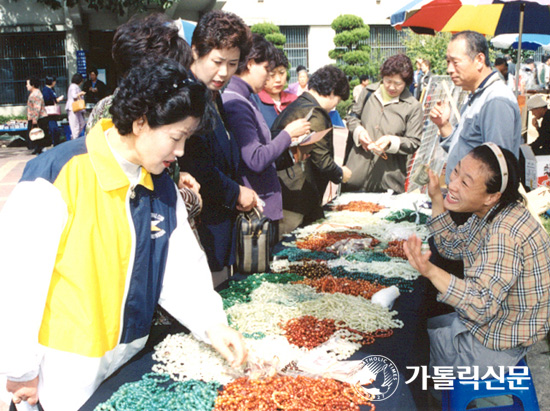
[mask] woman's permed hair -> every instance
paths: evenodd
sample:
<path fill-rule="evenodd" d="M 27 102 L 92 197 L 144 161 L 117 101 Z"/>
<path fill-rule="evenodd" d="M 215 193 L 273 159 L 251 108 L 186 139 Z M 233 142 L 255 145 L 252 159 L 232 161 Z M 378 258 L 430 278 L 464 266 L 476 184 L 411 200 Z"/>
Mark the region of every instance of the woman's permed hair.
<path fill-rule="evenodd" d="M 239 48 L 240 52 L 239 62 L 243 61 L 249 52 L 252 44 L 252 38 L 251 31 L 241 18 L 232 13 L 219 10 L 214 10 L 205 14 L 199 21 L 194 31 L 191 44 L 195 49 L 200 59 L 215 49 L 224 49 Z"/>
<path fill-rule="evenodd" d="M 512 152 L 504 148 L 500 148 L 505 158 L 508 171 L 508 183 L 501 196 L 498 207 L 494 211 L 493 215 L 489 216 L 489 221 L 504 208 L 509 204 L 524 200 L 519 192 L 520 177 L 518 161 Z M 469 155 L 485 164 L 489 172 L 489 175 L 486 181 L 486 189 L 487 193 L 491 194 L 499 192 L 502 184 L 502 173 L 496 155 L 489 146 L 481 145 L 471 150 Z"/>
<path fill-rule="evenodd" d="M 252 46 L 249 52 L 243 60 L 239 62 L 239 66 L 236 72 L 238 74 L 244 73 L 247 69 L 248 62 L 254 60 L 258 64 L 266 62 L 270 63 L 269 64 L 269 69 L 275 68 L 275 52 L 276 48 L 273 44 L 265 39 L 262 35 L 253 32 L 252 37 Z"/>
<path fill-rule="evenodd" d="M 200 118 L 202 123 L 206 122 L 205 110 L 207 99 L 211 97 L 204 84 L 190 79 L 184 67 L 173 59 L 159 58 L 155 60 L 145 60 L 138 66 L 132 69 L 120 83 L 118 91 L 114 96 L 112 105 L 109 110 L 114 124 L 121 135 L 129 135 L 132 131 L 134 121 L 146 116 L 149 127 L 153 128 L 178 122 L 190 116 Z"/>
<path fill-rule="evenodd" d="M 72 76 L 71 81 L 72 84 L 77 84 L 77 85 L 83 82 L 83 78 L 81 74 L 80 73 L 76 73 Z"/>
<path fill-rule="evenodd" d="M 276 48 L 274 52 L 274 68 L 282 66 L 286 69 L 288 70 L 289 64 L 288 59 L 283 50 Z"/>
<path fill-rule="evenodd" d="M 40 81 L 38 77 L 34 76 L 30 76 L 28 79 L 30 85 L 35 88 L 40 88 Z"/>
<path fill-rule="evenodd" d="M 412 83 L 413 79 L 414 70 L 410 58 L 403 54 L 397 54 L 386 59 L 382 65 L 380 69 L 380 74 L 382 78 L 386 76 L 400 75 L 403 80 L 406 84 L 407 87 Z"/>
<path fill-rule="evenodd" d="M 143 18 L 133 18 L 117 28 L 113 39 L 112 54 L 118 76 L 123 78 L 131 68 L 139 64 L 143 59 L 158 56 L 172 58 L 188 69 L 192 61 L 192 55 L 190 46 L 184 39 L 180 37 L 177 26 L 162 13 L 155 13 Z"/>
<path fill-rule="evenodd" d="M 343 101 L 348 99 L 350 90 L 349 83 L 347 77 L 342 70 L 332 65 L 327 65 L 322 67 L 314 72 L 309 79 L 308 86 L 310 90 L 314 90 L 322 96 L 329 96 L 333 92 L 335 96 L 339 96 Z"/>

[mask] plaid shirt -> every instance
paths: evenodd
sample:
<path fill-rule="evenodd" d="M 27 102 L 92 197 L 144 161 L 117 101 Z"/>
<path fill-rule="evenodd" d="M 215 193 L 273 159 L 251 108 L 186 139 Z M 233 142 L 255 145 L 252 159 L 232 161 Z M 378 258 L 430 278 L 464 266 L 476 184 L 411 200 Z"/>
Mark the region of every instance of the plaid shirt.
<path fill-rule="evenodd" d="M 450 259 L 464 261 L 464 280 L 452 276 L 447 293 L 437 295 L 439 300 L 454 307 L 461 320 L 473 335 L 487 348 L 498 351 L 520 346 L 527 347 L 545 337 L 550 328 L 550 237 L 521 203 L 509 205 L 496 215 L 491 223 L 486 220 L 492 209 L 483 219 L 474 215 L 462 226 L 457 226 L 446 212 L 429 221 L 428 226 L 433 235 L 437 249 L 444 256 Z"/>

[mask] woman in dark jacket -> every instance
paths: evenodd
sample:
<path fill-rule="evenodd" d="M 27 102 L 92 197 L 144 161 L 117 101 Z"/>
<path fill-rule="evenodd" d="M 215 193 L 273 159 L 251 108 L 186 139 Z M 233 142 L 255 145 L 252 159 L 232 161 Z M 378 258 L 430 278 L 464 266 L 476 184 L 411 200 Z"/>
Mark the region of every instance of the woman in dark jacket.
<path fill-rule="evenodd" d="M 309 90 L 303 93 L 278 116 L 273 125 L 272 132 L 276 133 L 292 121 L 310 115 L 311 131 L 319 132 L 324 130 L 331 129 L 320 140 L 313 144 L 307 159 L 303 160 L 303 167 L 298 168 L 294 166 L 292 156 L 286 156 L 286 162 L 282 159 L 278 163 L 278 174 L 283 184 L 283 199 L 284 217 L 281 230 L 281 234 L 291 231 L 298 226 L 308 224 L 323 216 L 322 205 L 322 199 L 329 181 L 337 184 L 348 181 L 351 176 L 351 171 L 346 167 L 340 167 L 334 160 L 334 151 L 332 125 L 329 113 L 342 100 L 346 100 L 349 96 L 349 85 L 346 75 L 335 66 L 328 65 L 319 69 L 311 76 L 308 84 Z M 305 175 L 305 181 L 298 191 L 292 191 L 288 187 L 296 188 L 293 181 L 300 173 L 300 169 L 304 169 Z"/>
<path fill-rule="evenodd" d="M 58 97 L 55 90 L 56 80 L 56 76 L 45 76 L 45 86 L 42 90 L 45 106 L 55 106 L 64 99 L 64 96 L 62 95 Z M 61 133 L 57 121 L 59 120 L 59 116 L 54 114 L 48 114 L 48 121 L 49 129 L 53 145 L 56 145 L 61 142 L 60 137 Z"/>
<path fill-rule="evenodd" d="M 191 76 L 204 83 L 213 94 L 213 99 L 208 104 L 212 119 L 212 128 L 200 134 L 192 136 L 187 142 L 184 156 L 178 160 L 181 169 L 193 175 L 200 184 L 200 192 L 203 199 L 203 207 L 198 228 L 200 240 L 208 258 L 208 262 L 213 274 L 215 285 L 227 278 L 229 267 L 235 263 L 235 219 L 239 211 L 248 211 L 257 205 L 257 195 L 253 190 L 243 184 L 238 171 L 239 149 L 234 137 L 228 131 L 227 121 L 219 92 L 229 81 L 237 69 L 239 62 L 243 61 L 251 47 L 251 33 L 241 18 L 232 13 L 217 10 L 207 13 L 202 17 L 194 31 L 191 45 L 193 60 L 190 66 Z"/>

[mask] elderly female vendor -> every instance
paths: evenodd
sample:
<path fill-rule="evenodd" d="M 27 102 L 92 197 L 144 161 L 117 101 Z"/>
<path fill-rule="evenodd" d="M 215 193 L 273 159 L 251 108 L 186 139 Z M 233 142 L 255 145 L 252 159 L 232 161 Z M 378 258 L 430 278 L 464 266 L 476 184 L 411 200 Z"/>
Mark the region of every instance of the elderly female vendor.
<path fill-rule="evenodd" d="M 214 291 L 206 257 L 190 228 L 184 203 L 165 168 L 183 154 L 186 139 L 194 133 L 204 115 L 209 94 L 203 84 L 190 80 L 183 66 L 168 58 L 143 63 L 130 71 L 121 83 L 110 108 L 112 119 L 103 119 L 95 125 L 87 136 L 59 146 L 28 163 L 21 179 L 0 214 L 0 232 L 12 234 L 0 237 L 0 328 L 7 332 L 0 340 L 0 374 L 7 375 L 7 386 L 14 403 L 36 404 L 39 399 L 45 410 L 76 410 L 90 397 L 99 384 L 143 348 L 147 340 L 155 307 L 159 303 L 197 337 L 210 343 L 233 365 L 241 364 L 247 355 L 240 333 L 228 327 L 220 296 Z M 33 258 L 27 258 L 32 249 Z"/>
<path fill-rule="evenodd" d="M 525 207 L 518 192 L 519 176 L 517 161 L 511 152 L 492 143 L 486 143 L 477 147 L 461 160 L 451 174 L 447 197 L 443 198 L 437 177 L 430 170 L 429 194 L 432 200 L 432 218 L 428 224 L 438 250 L 446 258 L 464 261 L 464 279 L 457 278 L 429 262 L 430 251 L 422 255 L 420 240 L 413 235 L 405 244 L 405 252 L 412 266 L 429 279 L 439 292 L 439 300 L 455 308 L 455 312 L 430 319 L 427 324 L 430 340 L 430 366 L 478 366 L 482 378 L 490 366 L 514 366 L 538 340 L 545 337 L 550 328 L 550 237 Z M 474 213 L 465 224 L 457 227 L 449 215 L 449 211 Z"/>

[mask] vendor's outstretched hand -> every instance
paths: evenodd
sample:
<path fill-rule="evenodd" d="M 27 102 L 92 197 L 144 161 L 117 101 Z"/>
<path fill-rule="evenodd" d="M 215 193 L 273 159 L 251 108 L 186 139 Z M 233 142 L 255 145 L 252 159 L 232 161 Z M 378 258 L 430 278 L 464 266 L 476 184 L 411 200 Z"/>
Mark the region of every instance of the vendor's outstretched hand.
<path fill-rule="evenodd" d="M 244 363 L 247 357 L 247 351 L 242 334 L 226 325 L 220 324 L 210 328 L 207 332 L 209 338 L 211 342 L 212 347 L 218 351 L 228 362 L 233 367 L 237 367 Z"/>
<path fill-rule="evenodd" d="M 421 247 L 422 249 L 422 242 L 417 236 L 413 234 L 409 238 L 403 245 L 404 250 L 410 264 L 419 272 L 424 276 L 429 277 L 429 273 L 431 269 L 434 265 L 429 261 L 431 255 L 431 251 L 427 251 L 426 253 L 422 254 Z"/>
<path fill-rule="evenodd" d="M 430 169 L 428 171 L 429 178 L 428 189 L 428 193 L 431 199 L 432 203 L 432 218 L 437 216 L 445 211 L 444 205 L 444 201 L 439 180 L 439 176 Z"/>

